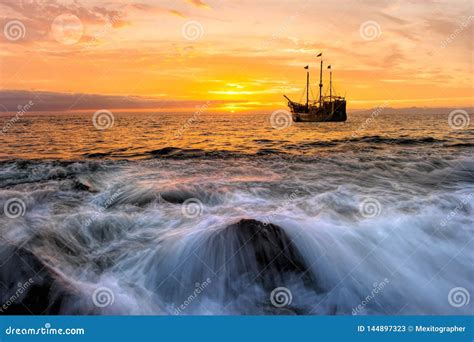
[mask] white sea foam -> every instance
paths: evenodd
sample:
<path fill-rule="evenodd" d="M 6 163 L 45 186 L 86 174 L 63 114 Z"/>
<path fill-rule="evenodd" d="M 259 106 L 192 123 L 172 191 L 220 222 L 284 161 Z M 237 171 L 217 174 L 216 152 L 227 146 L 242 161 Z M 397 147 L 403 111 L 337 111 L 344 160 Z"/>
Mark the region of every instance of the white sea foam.
<path fill-rule="evenodd" d="M 463 307 L 450 306 L 447 293 L 454 287 L 463 287 L 473 294 L 472 275 L 474 225 L 473 221 L 474 189 L 472 160 L 463 156 L 455 158 L 399 156 L 374 157 L 361 155 L 356 158 L 342 157 L 286 161 L 275 159 L 188 160 L 146 161 L 129 163 L 103 162 L 4 164 L 1 172 L 0 211 L 11 197 L 21 198 L 26 206 L 25 215 L 13 219 L 1 215 L 0 230 L 3 238 L 11 244 L 29 249 L 44 262 L 54 266 L 68 282 L 80 290 L 82 299 L 66 303 L 63 311 L 91 307 L 91 296 L 97 287 L 108 287 L 114 295 L 114 304 L 100 309 L 101 314 L 170 314 L 195 291 L 196 285 L 210 278 L 213 282 L 185 307 L 179 314 L 226 314 L 265 313 L 271 304 L 260 284 L 246 284 L 225 247 L 232 243 L 214 238 L 227 227 L 245 217 L 279 225 L 291 239 L 308 267 L 314 288 L 291 276 L 285 285 L 292 293 L 291 312 L 313 314 L 350 314 L 363 302 L 358 314 L 467 314 L 473 311 L 472 301 Z M 184 216 L 181 206 L 186 197 L 202 202 L 202 213 L 192 217 Z M 375 214 L 364 215 L 360 206 L 369 198 L 376 206 Z M 374 286 L 388 278 L 387 284 L 368 301 Z"/>

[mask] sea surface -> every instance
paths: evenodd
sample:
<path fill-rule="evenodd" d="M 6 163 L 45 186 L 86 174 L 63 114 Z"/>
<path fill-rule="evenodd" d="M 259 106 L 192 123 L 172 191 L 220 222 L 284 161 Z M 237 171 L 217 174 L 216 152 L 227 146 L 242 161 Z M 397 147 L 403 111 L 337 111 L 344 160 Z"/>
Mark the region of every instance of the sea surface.
<path fill-rule="evenodd" d="M 0 313 L 204 315 L 290 314 L 391 315 L 404 314 L 472 314 L 474 297 L 474 136 L 473 122 L 459 126 L 448 119 L 448 113 L 411 115 L 378 113 L 350 115 L 346 123 L 291 123 L 283 113 L 212 113 L 199 107 L 192 113 L 106 113 L 94 118 L 93 113 L 0 114 L 0 298 L 5 304 Z"/>

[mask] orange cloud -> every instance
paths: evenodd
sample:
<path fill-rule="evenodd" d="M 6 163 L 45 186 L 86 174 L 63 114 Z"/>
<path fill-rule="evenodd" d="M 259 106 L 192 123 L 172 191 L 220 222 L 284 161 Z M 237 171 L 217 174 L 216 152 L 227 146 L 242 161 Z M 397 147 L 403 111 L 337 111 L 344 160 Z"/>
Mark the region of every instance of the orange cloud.
<path fill-rule="evenodd" d="M 185 1 L 197 7 L 202 8 L 208 8 L 209 10 L 210 6 L 209 5 L 200 0 L 187 0 Z"/>
<path fill-rule="evenodd" d="M 186 16 L 179 11 L 175 9 L 170 9 L 163 7 L 149 4 L 141 3 L 135 3 L 133 4 L 127 5 L 124 9 L 125 13 L 127 10 L 133 9 L 148 13 L 159 14 L 171 14 L 180 17 L 184 18 Z"/>
<path fill-rule="evenodd" d="M 180 12 L 176 10 L 170 9 L 172 10 L 169 10 L 170 13 L 176 16 L 183 18 L 187 17 L 186 16 Z"/>

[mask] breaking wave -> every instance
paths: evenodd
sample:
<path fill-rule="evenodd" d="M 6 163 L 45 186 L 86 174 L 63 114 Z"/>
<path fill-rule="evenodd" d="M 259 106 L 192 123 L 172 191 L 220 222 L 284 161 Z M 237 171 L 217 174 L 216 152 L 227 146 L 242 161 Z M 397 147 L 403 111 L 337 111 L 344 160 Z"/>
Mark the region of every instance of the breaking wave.
<path fill-rule="evenodd" d="M 87 160 L 77 161 L 45 161 L 23 160 L 3 162 L 0 168 L 0 251 L 1 257 L 0 280 L 9 290 L 2 292 L 2 302 L 6 302 L 17 292 L 19 284 L 29 284 L 3 313 L 25 313 L 25 307 L 37 314 L 277 314 L 469 314 L 473 310 L 472 301 L 461 307 L 450 306 L 448 298 L 451 289 L 461 287 L 473 295 L 472 275 L 474 225 L 473 220 L 474 163 L 468 154 L 397 153 L 380 156 L 364 153 L 327 156 L 274 156 L 217 158 L 195 150 L 164 148 L 150 153 L 155 159 L 138 161 Z M 9 218 L 5 214 L 6 202 L 13 198 L 24 204 L 24 215 Z M 275 306 L 275 291 L 286 295 Z"/>

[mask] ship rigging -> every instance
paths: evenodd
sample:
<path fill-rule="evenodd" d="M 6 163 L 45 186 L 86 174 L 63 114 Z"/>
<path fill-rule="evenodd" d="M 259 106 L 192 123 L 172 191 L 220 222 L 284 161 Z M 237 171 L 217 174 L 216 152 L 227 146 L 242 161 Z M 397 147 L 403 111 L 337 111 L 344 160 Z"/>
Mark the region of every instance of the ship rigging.
<path fill-rule="evenodd" d="M 320 63 L 319 96 L 319 100 L 311 103 L 309 99 L 310 83 L 309 65 L 304 67 L 307 71 L 306 84 L 306 103 L 304 104 L 293 101 L 285 95 L 283 95 L 288 101 L 288 105 L 291 111 L 293 121 L 298 122 L 338 122 L 347 120 L 346 107 L 346 101 L 345 97 L 337 96 L 333 96 L 332 91 L 332 69 L 330 64 L 328 67 L 330 74 L 329 97 L 323 95 L 323 64 L 322 53 L 320 53 L 316 56 L 321 58 Z"/>

